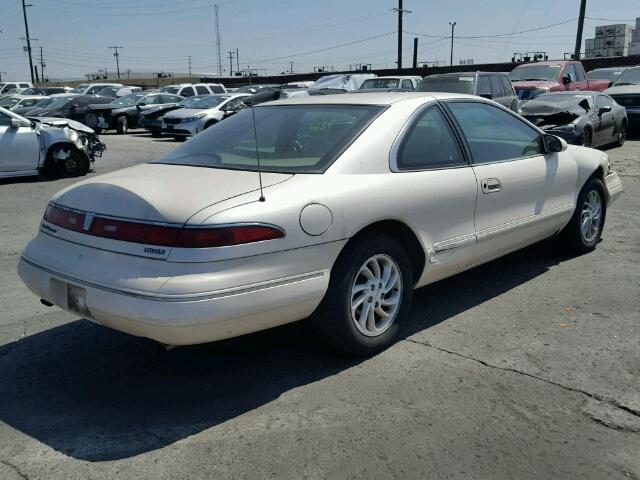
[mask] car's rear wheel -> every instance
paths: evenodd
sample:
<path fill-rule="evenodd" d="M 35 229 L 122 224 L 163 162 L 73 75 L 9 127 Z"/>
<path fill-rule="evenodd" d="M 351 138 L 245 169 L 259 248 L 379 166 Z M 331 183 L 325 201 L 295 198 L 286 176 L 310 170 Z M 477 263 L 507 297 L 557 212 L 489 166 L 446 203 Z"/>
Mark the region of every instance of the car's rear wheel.
<path fill-rule="evenodd" d="M 596 177 L 592 177 L 587 182 L 579 194 L 578 199 L 574 213 L 569 223 L 561 233 L 560 237 L 564 240 L 566 245 L 572 252 L 580 254 L 592 251 L 600 240 L 604 226 L 606 215 L 606 200 L 604 186 L 601 180 Z"/>
<path fill-rule="evenodd" d="M 175 140 L 179 142 L 183 142 L 185 141 L 187 137 L 185 136 L 173 136 L 174 140 Z"/>
<path fill-rule="evenodd" d="M 593 135 L 591 129 L 587 128 L 584 128 L 580 138 L 581 145 L 585 147 L 591 147 L 593 142 Z"/>
<path fill-rule="evenodd" d="M 319 308 L 312 316 L 313 325 L 320 335 L 329 345 L 355 355 L 369 355 L 387 348 L 395 339 L 399 326 L 406 317 L 409 311 L 413 290 L 413 274 L 407 253 L 395 239 L 387 235 L 377 235 L 373 237 L 364 237 L 354 240 L 347 245 L 332 269 L 328 290 Z"/>
<path fill-rule="evenodd" d="M 627 122 L 623 121 L 619 129 L 617 137 L 616 144 L 619 147 L 623 146 L 626 140 L 627 134 Z"/>
<path fill-rule="evenodd" d="M 151 130 L 151 136 L 154 138 L 158 138 L 162 137 L 162 135 L 161 131 L 157 130 Z"/>
<path fill-rule="evenodd" d="M 125 134 L 128 132 L 129 126 L 128 118 L 125 116 L 121 116 L 117 118 L 116 125 L 116 129 L 118 134 Z"/>

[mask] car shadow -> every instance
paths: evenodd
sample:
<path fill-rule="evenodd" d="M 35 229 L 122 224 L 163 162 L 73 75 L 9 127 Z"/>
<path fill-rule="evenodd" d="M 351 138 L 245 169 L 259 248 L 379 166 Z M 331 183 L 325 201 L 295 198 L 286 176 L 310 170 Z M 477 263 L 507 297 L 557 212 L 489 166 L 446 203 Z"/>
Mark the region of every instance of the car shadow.
<path fill-rule="evenodd" d="M 274 400 L 289 390 L 341 373 L 365 360 L 344 355 L 323 346 L 314 336 L 307 322 L 301 322 L 255 334 L 210 344 L 166 350 L 153 341 L 132 337 L 83 320 L 79 320 L 29 336 L 0 348 L 0 420 L 14 428 L 64 454 L 85 461 L 106 461 L 127 458 L 158 449 L 242 415 Z M 403 338 L 433 326 L 539 276 L 561 261 L 550 244 L 543 243 L 417 291 L 407 324 L 402 328 L 399 337 Z"/>

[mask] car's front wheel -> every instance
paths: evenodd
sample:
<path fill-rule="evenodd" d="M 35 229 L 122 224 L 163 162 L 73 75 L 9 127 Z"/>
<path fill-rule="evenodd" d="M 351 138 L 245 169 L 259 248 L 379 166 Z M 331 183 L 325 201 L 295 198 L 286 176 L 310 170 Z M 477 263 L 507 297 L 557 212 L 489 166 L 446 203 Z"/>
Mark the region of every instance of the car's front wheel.
<path fill-rule="evenodd" d="M 584 128 L 580 138 L 580 142 L 581 146 L 587 147 L 591 147 L 593 142 L 593 135 L 591 129 L 587 128 Z"/>
<path fill-rule="evenodd" d="M 128 118 L 125 116 L 121 116 L 117 118 L 116 125 L 116 129 L 118 134 L 125 134 L 128 132 L 129 126 Z"/>
<path fill-rule="evenodd" d="M 320 306 L 312 317 L 313 325 L 325 341 L 332 346 L 352 354 L 361 355 L 369 355 L 387 348 L 395 339 L 399 326 L 408 314 L 413 291 L 413 273 L 407 253 L 401 245 L 392 237 L 381 234 L 374 237 L 363 237 L 354 240 L 345 247 L 332 270 L 328 290 Z"/>
<path fill-rule="evenodd" d="M 627 134 L 627 122 L 623 121 L 620 126 L 617 137 L 616 141 L 616 145 L 619 147 L 623 146 L 626 140 Z"/>
<path fill-rule="evenodd" d="M 592 251 L 600 240 L 604 226 L 606 214 L 606 202 L 604 186 L 601 180 L 596 177 L 591 177 L 580 192 L 574 213 L 569 223 L 561 233 L 561 237 L 572 252 L 580 254 Z"/>

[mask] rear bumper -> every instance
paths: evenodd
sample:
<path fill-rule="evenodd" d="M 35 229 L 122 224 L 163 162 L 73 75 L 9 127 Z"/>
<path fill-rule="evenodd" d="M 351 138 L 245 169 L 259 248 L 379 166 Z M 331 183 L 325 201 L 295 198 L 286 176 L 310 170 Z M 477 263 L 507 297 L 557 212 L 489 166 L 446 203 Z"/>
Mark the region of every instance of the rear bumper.
<path fill-rule="evenodd" d="M 617 173 L 615 172 L 611 172 L 605 176 L 605 184 L 607 191 L 608 199 L 607 203 L 608 205 L 615 201 L 619 197 L 623 190 L 622 183 Z"/>
<path fill-rule="evenodd" d="M 35 295 L 63 309 L 111 328 L 137 336 L 147 337 L 169 345 L 184 345 L 210 342 L 258 331 L 305 318 L 317 308 L 327 289 L 331 264 L 342 246 L 340 242 L 256 257 L 200 264 L 184 264 L 148 259 L 139 259 L 126 255 L 95 250 L 41 234 L 27 246 L 18 264 L 18 275 Z M 69 290 L 82 292 L 81 310 L 73 300 Z M 38 251 L 43 246 L 48 247 L 46 251 Z"/>

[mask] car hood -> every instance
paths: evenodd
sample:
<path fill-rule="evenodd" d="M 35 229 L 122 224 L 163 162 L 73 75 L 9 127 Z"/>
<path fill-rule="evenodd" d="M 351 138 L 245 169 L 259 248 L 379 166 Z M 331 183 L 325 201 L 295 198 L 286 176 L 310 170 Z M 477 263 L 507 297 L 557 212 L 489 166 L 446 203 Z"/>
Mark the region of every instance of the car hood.
<path fill-rule="evenodd" d="M 519 90 L 517 89 L 526 90 L 532 90 L 538 88 L 544 89 L 548 89 L 557 86 L 558 84 L 557 82 L 547 81 L 516 81 L 512 82 L 514 89 Z"/>
<path fill-rule="evenodd" d="M 196 109 L 192 108 L 180 108 L 182 109 L 175 110 L 168 113 L 163 118 L 186 118 L 205 111 L 216 111 L 218 108 L 205 108 L 207 109 L 199 108 Z"/>
<path fill-rule="evenodd" d="M 580 116 L 584 115 L 588 112 L 579 105 L 577 101 L 573 100 L 560 103 L 543 101 L 534 99 L 522 103 L 520 107 L 521 115 L 526 116 L 531 115 L 540 116 L 553 115 L 565 113 Z"/>
<path fill-rule="evenodd" d="M 65 118 L 51 117 L 26 117 L 33 121 L 39 122 L 42 126 L 48 126 L 61 127 L 68 126 L 75 130 L 84 132 L 89 133 L 94 133 L 94 130 L 90 128 L 79 122 L 69 119 Z"/>
<path fill-rule="evenodd" d="M 62 206 L 103 215 L 147 221 L 184 224 L 196 213 L 205 208 L 244 194 L 255 191 L 258 200 L 259 184 L 257 172 L 175 165 L 147 163 L 113 172 L 82 181 L 57 193 L 51 200 Z M 290 174 L 263 173 L 262 177 L 264 188 L 286 181 L 294 176 Z"/>
<path fill-rule="evenodd" d="M 624 85 L 620 86 L 613 86 L 605 90 L 604 93 L 611 95 L 612 94 L 640 94 L 640 85 Z"/>
<path fill-rule="evenodd" d="M 165 112 L 182 108 L 175 103 L 171 104 L 167 104 L 151 107 L 142 112 L 141 115 L 149 117 L 156 115 L 159 115 Z"/>

